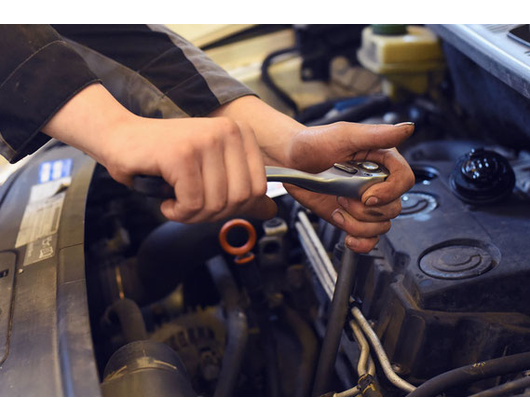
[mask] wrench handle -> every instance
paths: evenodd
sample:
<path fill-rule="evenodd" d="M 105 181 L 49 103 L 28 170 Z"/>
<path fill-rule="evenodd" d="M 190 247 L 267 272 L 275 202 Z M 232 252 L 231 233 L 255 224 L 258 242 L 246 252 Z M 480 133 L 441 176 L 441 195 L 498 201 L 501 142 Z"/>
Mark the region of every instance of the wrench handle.
<path fill-rule="evenodd" d="M 145 195 L 151 197 L 162 199 L 164 200 L 169 199 L 176 199 L 175 193 L 173 187 L 165 181 L 162 177 L 158 176 L 142 175 L 137 175 L 133 177 L 133 182 L 132 189 Z"/>
<path fill-rule="evenodd" d="M 268 181 L 284 182 L 292 184 L 317 193 L 349 197 L 358 199 L 368 187 L 376 183 L 385 181 L 389 173 L 383 166 L 368 162 L 372 167 L 368 166 L 366 162 L 354 162 L 348 166 L 337 164 L 333 167 L 318 174 L 312 174 L 288 168 L 266 166 L 266 175 Z M 148 196 L 164 199 L 176 199 L 174 189 L 161 176 L 135 175 L 133 179 L 133 189 Z"/>

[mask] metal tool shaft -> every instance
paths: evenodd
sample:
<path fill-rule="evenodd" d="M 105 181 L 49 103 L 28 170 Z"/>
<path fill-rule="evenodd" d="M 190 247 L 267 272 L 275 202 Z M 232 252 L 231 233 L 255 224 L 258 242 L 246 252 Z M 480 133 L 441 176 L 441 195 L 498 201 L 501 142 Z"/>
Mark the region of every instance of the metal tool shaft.
<path fill-rule="evenodd" d="M 269 166 L 265 166 L 267 181 L 285 182 L 317 193 L 349 197 L 358 199 L 370 186 L 385 180 L 390 173 L 382 166 L 372 162 L 351 162 L 347 164 L 336 164 L 328 170 L 315 174 L 305 172 L 289 168 Z M 146 195 L 162 199 L 176 199 L 175 190 L 161 176 L 138 175 L 133 177 L 133 189 Z"/>
<path fill-rule="evenodd" d="M 335 362 L 348 310 L 349 299 L 353 286 L 359 256 L 350 249 L 346 247 L 344 251 L 332 301 L 326 329 L 318 363 L 313 392 L 313 396 L 319 396 L 329 391 L 330 382 L 333 375 Z"/>

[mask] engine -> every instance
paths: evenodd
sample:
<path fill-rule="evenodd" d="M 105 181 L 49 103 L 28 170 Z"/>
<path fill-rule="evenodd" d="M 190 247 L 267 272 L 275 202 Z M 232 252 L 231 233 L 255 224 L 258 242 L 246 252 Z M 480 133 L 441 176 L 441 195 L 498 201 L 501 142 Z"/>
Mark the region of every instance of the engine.
<path fill-rule="evenodd" d="M 371 253 L 356 256 L 343 246 L 344 234 L 280 192 L 276 197 L 279 215 L 268 222 L 238 219 L 215 224 L 188 226 L 164 221 L 158 211 L 158 202 L 132 192 L 114 183 L 101 167 L 96 170 L 89 194 L 87 225 L 87 265 L 93 335 L 104 395 L 302 396 L 317 395 L 341 396 L 468 395 L 490 392 L 498 386 L 524 381 L 530 341 L 529 294 L 530 263 L 528 259 L 530 156 L 524 147 L 496 131 L 489 135 L 477 127 L 485 118 L 452 105 L 451 92 L 463 82 L 454 76 L 442 83 L 437 101 L 425 95 L 392 102 L 378 94 L 365 98 L 346 113 L 352 121 L 383 123 L 411 120 L 418 126 L 413 137 L 400 148 L 416 175 L 416 185 L 402 197 L 402 212 Z M 454 68 L 467 66 L 465 73 L 485 77 L 482 69 L 448 44 L 444 51 Z M 388 76 L 395 88 L 402 91 L 405 85 Z M 486 87 L 497 88 L 498 80 L 489 78 Z M 369 67 L 361 48 L 359 59 Z M 328 117 L 314 118 L 321 125 Z"/>
<path fill-rule="evenodd" d="M 269 221 L 229 222 L 228 232 L 222 223 L 189 226 L 164 221 L 158 213 L 158 202 L 129 191 L 111 180 L 102 167 L 96 170 L 89 195 L 87 226 L 87 263 L 93 334 L 105 395 L 164 395 L 171 388 L 173 395 L 272 396 L 340 395 L 345 390 L 382 395 L 402 395 L 446 372 L 480 362 L 524 353 L 530 346 L 530 320 L 528 311 L 530 263 L 526 259 L 527 231 L 530 227 L 529 197 L 525 190 L 530 172 L 530 156 L 493 144 L 488 147 L 474 141 L 422 139 L 403 151 L 415 173 L 416 185 L 402 197 L 402 213 L 372 253 L 357 256 L 346 273 L 351 285 L 345 319 L 332 318 L 338 274 L 343 269 L 345 251 L 342 232 L 304 209 L 287 195 L 278 196 L 279 216 Z M 146 352 L 124 350 L 138 344 L 154 346 L 152 360 L 158 351 L 168 351 L 174 371 L 158 365 L 161 375 L 174 374 L 170 387 L 165 380 L 140 378 L 141 370 L 132 368 Z M 340 345 L 331 360 L 325 391 L 313 394 L 327 329 L 339 321 Z M 448 395 L 467 395 L 493 387 L 497 378 L 490 378 L 445 390 Z M 236 250 L 247 246 L 253 231 L 256 235 L 255 245 L 234 258 L 218 240 L 224 228 L 226 241 Z M 144 365 L 146 376 L 154 366 Z"/>
<path fill-rule="evenodd" d="M 429 28 L 443 38 L 443 49 L 426 28 L 408 29 L 430 60 L 419 64 L 379 62 L 375 51 L 386 48 L 388 36 L 399 36 L 403 28 L 377 28 L 352 30 L 339 53 L 354 42 L 358 61 L 381 79 L 380 89 L 362 96 L 323 103 L 304 111 L 298 119 L 309 125 L 346 121 L 390 124 L 413 120 L 416 133 L 399 148 L 414 171 L 417 183 L 402 198 L 402 211 L 371 253 L 355 254 L 344 246 L 344 233 L 299 204 L 279 185 L 271 185 L 270 193 L 278 206 L 278 216 L 266 221 L 236 217 L 216 223 L 189 225 L 168 222 L 159 211 L 160 201 L 116 183 L 102 167 L 61 145 L 52 145 L 37 161 L 0 188 L 0 225 L 9 227 L 0 238 L 0 393 L 49 395 L 160 396 L 328 396 L 333 397 L 530 395 L 530 261 L 528 255 L 530 224 L 530 132 L 526 123 L 530 101 L 528 83 L 523 70 L 504 63 L 504 54 L 473 47 L 478 38 L 516 55 L 527 47 L 504 46 L 514 25 L 440 25 Z M 12 253 L 22 213 L 15 203 L 27 200 L 42 161 L 69 161 L 77 171 L 55 191 L 42 211 L 58 228 L 48 237 L 28 244 L 23 254 Z M 299 45 L 308 78 L 329 78 L 330 54 L 313 54 L 315 47 Z M 299 42 L 311 42 L 314 34 L 299 26 Z M 45 385 L 29 379 L 35 370 L 50 382 Z M 416 49 L 405 55 L 414 61 Z"/>

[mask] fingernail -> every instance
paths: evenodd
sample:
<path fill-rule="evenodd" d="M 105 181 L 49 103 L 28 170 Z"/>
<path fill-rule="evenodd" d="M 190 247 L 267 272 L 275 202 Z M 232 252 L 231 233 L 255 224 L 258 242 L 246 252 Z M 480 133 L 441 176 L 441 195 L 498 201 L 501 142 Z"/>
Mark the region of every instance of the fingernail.
<path fill-rule="evenodd" d="M 349 236 L 346 239 L 346 244 L 349 248 L 353 248 L 358 246 L 360 243 L 360 241 L 356 238 Z"/>
<path fill-rule="evenodd" d="M 401 122 L 403 123 L 399 123 L 394 125 L 395 127 L 408 126 L 415 126 L 415 123 L 413 122 Z"/>
<path fill-rule="evenodd" d="M 337 224 L 339 225 L 343 225 L 345 220 L 344 217 L 338 209 L 334 211 L 331 216 L 333 221 Z"/>
<path fill-rule="evenodd" d="M 379 199 L 377 197 L 373 196 L 367 199 L 365 203 L 366 206 L 372 206 L 376 205 L 379 201 Z"/>

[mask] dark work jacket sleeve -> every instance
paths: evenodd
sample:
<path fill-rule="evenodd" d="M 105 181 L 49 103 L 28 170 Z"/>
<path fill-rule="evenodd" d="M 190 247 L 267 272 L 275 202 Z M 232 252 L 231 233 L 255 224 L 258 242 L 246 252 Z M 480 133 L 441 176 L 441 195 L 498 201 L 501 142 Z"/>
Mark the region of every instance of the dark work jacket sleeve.
<path fill-rule="evenodd" d="M 249 88 L 229 75 L 226 71 L 216 64 L 202 51 L 164 25 L 144 25 L 140 24 L 106 25 L 52 25 L 58 32 L 67 40 L 86 61 L 90 67 L 116 99 L 132 112 L 147 117 L 172 118 L 179 117 L 200 117 L 205 116 L 222 105 L 242 96 L 254 94 Z"/>
<path fill-rule="evenodd" d="M 242 96 L 255 94 L 247 87 L 233 78 L 192 44 L 162 25 L 0 25 L 0 51 L 2 55 L 0 66 L 0 153 L 13 163 L 41 146 L 50 138 L 39 132 L 48 120 L 73 96 L 89 84 L 101 81 L 114 97 L 132 112 L 145 117 L 165 118 L 206 116 L 218 107 Z"/>
<path fill-rule="evenodd" d="M 97 76 L 91 71 L 82 57 L 62 39 L 60 35 L 49 25 L 0 25 L 0 154 L 11 162 L 15 162 L 21 158 L 35 151 L 50 138 L 39 131 L 50 119 L 71 97 L 90 84 L 98 81 Z"/>

